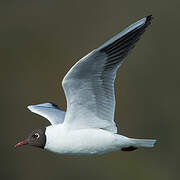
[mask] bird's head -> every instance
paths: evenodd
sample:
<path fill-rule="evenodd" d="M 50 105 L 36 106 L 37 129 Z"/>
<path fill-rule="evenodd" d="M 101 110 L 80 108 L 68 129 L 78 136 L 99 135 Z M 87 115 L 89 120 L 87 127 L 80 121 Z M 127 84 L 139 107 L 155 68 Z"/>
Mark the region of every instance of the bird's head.
<path fill-rule="evenodd" d="M 19 147 L 25 145 L 29 145 L 41 148 L 43 148 L 43 150 L 46 143 L 46 136 L 45 134 L 46 128 L 39 128 L 41 129 L 34 130 L 25 140 L 20 142 L 15 145 L 15 147 Z"/>

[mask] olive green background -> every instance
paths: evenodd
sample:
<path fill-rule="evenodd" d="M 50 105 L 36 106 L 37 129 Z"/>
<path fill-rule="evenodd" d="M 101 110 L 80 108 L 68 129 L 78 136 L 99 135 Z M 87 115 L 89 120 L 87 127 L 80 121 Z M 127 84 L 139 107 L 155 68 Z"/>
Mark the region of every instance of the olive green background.
<path fill-rule="evenodd" d="M 61 0 L 0 0 L 0 85 L 1 102 L 0 115 L 1 119 L 0 132 L 1 139 L 0 144 L 0 180 L 30 180 L 34 179 L 57 180 L 73 179 L 82 180 L 94 180 L 98 179 L 107 180 L 123 179 L 128 180 L 160 180 L 179 179 L 179 161 L 180 137 L 179 133 L 180 117 L 180 58 L 179 54 L 180 30 L 180 0 L 147 0 L 123 0 L 104 0 L 99 1 L 73 0 L 69 1 Z M 49 125 L 48 121 L 37 115 L 33 114 L 27 110 L 26 105 L 47 102 L 53 102 L 66 110 L 66 102 L 61 85 L 62 79 L 71 66 L 79 59 L 104 42 L 130 24 L 149 14 L 153 14 L 154 18 L 153 22 L 141 39 L 134 50 L 129 55 L 117 75 L 116 84 L 116 100 L 117 104 L 115 118 L 119 128 L 119 132 L 130 137 L 143 138 L 157 138 L 157 143 L 154 149 L 140 149 L 136 151 L 127 153 L 123 152 L 118 152 L 98 157 L 73 157 L 54 154 L 37 148 L 25 147 L 14 149 L 13 145 L 28 135 L 32 130 Z"/>

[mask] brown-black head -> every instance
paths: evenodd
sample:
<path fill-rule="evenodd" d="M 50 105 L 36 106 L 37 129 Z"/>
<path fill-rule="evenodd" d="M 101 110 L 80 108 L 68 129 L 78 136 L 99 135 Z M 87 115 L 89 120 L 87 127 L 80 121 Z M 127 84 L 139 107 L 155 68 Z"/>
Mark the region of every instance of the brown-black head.
<path fill-rule="evenodd" d="M 25 140 L 20 142 L 15 145 L 15 147 L 19 147 L 24 145 L 28 145 L 38 147 L 44 149 L 44 147 L 46 143 L 46 136 L 45 134 L 46 128 L 39 128 L 41 129 L 34 130 Z"/>

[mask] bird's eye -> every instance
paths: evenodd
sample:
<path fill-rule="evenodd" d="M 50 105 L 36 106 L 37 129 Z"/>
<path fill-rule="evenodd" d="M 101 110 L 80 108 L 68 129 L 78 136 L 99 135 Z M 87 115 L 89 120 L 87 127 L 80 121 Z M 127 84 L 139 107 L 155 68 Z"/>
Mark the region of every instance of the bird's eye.
<path fill-rule="evenodd" d="M 33 136 L 33 138 L 37 138 L 38 139 L 40 135 L 37 133 L 36 132 Z"/>

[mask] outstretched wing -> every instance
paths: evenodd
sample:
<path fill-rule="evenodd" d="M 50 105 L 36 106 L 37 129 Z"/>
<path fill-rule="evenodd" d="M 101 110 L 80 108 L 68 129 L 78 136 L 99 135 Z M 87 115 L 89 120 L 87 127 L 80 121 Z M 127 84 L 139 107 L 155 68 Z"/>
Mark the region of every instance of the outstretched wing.
<path fill-rule="evenodd" d="M 67 101 L 67 112 L 65 118 L 64 124 L 69 128 L 77 129 L 82 128 L 102 128 L 115 133 L 117 132 L 116 124 L 114 122 L 115 101 L 114 88 L 114 82 L 116 75 L 116 73 L 121 64 L 123 60 L 127 55 L 130 50 L 134 47 L 136 42 L 138 41 L 151 21 L 151 15 L 144 18 L 133 24 L 112 38 L 101 46 L 90 53 L 75 64 L 69 71 L 66 75 L 63 80 L 62 85 L 64 89 Z"/>
<path fill-rule="evenodd" d="M 49 120 L 52 125 L 63 123 L 65 115 L 65 112 L 62 110 L 56 105 L 52 103 L 42 103 L 44 104 L 33 105 L 29 105 L 27 108 L 34 113 L 35 113 Z"/>

